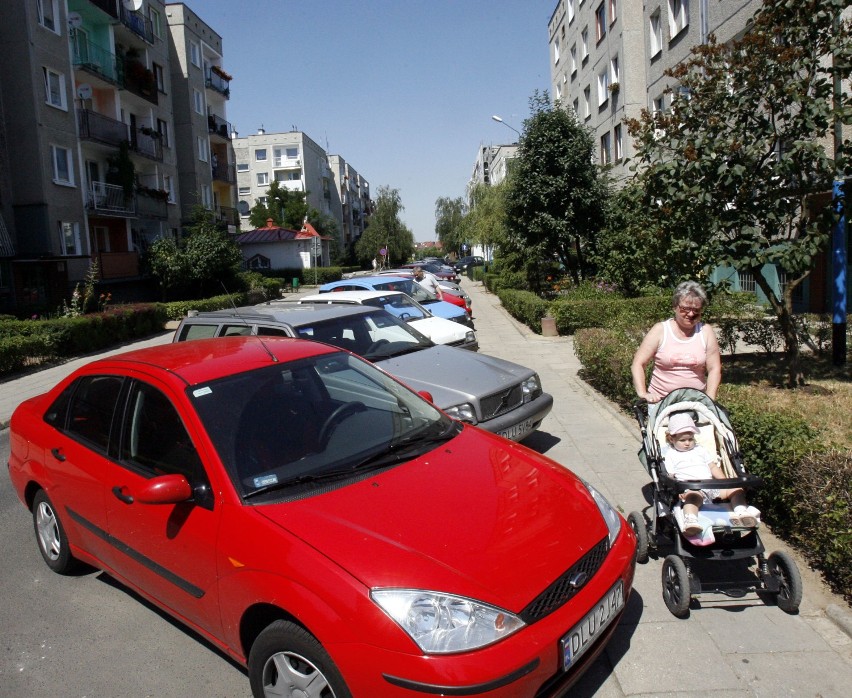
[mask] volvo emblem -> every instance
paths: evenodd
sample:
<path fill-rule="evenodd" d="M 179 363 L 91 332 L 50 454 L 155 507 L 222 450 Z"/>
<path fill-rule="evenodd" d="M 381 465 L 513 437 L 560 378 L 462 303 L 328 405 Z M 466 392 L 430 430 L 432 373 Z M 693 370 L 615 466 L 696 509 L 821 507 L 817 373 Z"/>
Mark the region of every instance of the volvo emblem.
<path fill-rule="evenodd" d="M 569 581 L 569 585 L 576 590 L 580 588 L 588 581 L 589 577 L 588 573 L 581 571 L 575 574 Z"/>

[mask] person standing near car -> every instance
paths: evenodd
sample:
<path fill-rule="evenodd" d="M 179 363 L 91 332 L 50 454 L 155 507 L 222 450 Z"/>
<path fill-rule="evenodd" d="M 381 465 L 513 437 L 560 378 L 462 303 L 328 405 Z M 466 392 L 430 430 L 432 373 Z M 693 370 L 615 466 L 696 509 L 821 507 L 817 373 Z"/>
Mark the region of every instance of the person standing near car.
<path fill-rule="evenodd" d="M 443 300 L 443 294 L 437 277 L 430 273 L 426 273 L 424 269 L 420 267 L 416 267 L 414 270 L 414 278 L 422 287 L 436 296 L 439 300 Z"/>
<path fill-rule="evenodd" d="M 634 387 L 639 398 L 644 399 L 650 404 L 657 403 L 671 391 L 681 388 L 692 388 L 704 391 L 714 401 L 721 381 L 722 366 L 719 345 L 713 328 L 700 320 L 707 301 L 707 294 L 701 285 L 693 281 L 687 281 L 680 284 L 675 290 L 672 303 L 673 317 L 656 324 L 649 330 L 634 356 L 631 368 Z M 650 381 L 646 388 L 646 365 L 653 360 L 654 366 Z"/>

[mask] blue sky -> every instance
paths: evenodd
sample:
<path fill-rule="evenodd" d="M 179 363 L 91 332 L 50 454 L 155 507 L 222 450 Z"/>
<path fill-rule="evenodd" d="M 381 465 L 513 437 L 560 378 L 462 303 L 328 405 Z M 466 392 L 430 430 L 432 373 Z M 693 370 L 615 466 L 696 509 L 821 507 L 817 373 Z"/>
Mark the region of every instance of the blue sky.
<path fill-rule="evenodd" d="M 438 196 L 462 197 L 480 145 L 514 142 L 516 133 L 490 119 L 494 113 L 519 130 L 529 114 L 529 99 L 535 90 L 549 90 L 548 23 L 557 0 L 242 0 L 187 0 L 187 4 L 223 38 L 223 66 L 233 77 L 226 116 L 242 136 L 255 132 L 262 124 L 268 133 L 286 131 L 295 126 L 333 154 L 339 154 L 369 181 L 374 197 L 382 184 L 398 189 L 405 209 L 401 216 L 418 241 L 434 240 L 434 205 Z"/>

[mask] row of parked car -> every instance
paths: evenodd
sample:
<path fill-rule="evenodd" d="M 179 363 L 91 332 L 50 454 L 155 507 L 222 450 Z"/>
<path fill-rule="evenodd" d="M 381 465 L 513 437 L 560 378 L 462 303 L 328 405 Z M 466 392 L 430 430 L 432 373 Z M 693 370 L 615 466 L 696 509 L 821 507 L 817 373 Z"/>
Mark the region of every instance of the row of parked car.
<path fill-rule="evenodd" d="M 85 564 L 107 571 L 247 667 L 253 696 L 333 696 L 486 695 L 496 697 L 562 695 L 604 647 L 624 610 L 633 582 L 636 542 L 634 531 L 602 495 L 563 466 L 516 443 L 537 429 L 554 404 L 532 369 L 480 353 L 468 308 L 417 297 L 419 285 L 401 275 L 376 275 L 321 286 L 317 295 L 195 315 L 183 319 L 171 344 L 104 358 L 78 369 L 48 393 L 23 402 L 12 416 L 9 474 L 17 494 L 31 512 L 39 550 L 50 569 L 65 575 Z"/>

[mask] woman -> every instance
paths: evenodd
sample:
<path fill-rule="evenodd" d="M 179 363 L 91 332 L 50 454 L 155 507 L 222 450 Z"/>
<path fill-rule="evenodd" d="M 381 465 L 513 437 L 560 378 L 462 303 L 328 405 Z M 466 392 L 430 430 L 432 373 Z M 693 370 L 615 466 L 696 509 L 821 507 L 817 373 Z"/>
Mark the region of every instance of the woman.
<path fill-rule="evenodd" d="M 695 388 L 703 391 L 714 401 L 721 381 L 721 357 L 718 343 L 712 327 L 701 322 L 701 316 L 707 302 L 706 292 L 697 282 L 688 281 L 680 284 L 674 292 L 672 305 L 674 317 L 654 325 L 646 335 L 634 356 L 631 369 L 634 387 L 639 398 L 643 398 L 650 404 L 657 403 L 671 391 L 680 388 Z M 650 360 L 655 361 L 650 382 L 646 389 L 646 367 Z"/>

